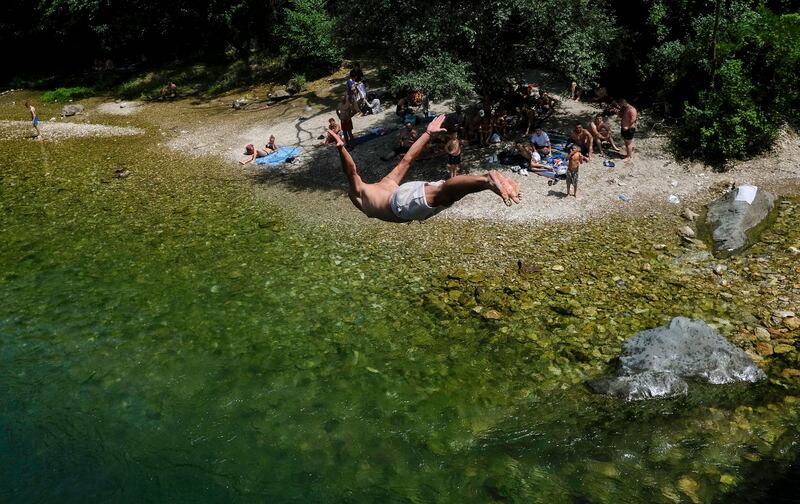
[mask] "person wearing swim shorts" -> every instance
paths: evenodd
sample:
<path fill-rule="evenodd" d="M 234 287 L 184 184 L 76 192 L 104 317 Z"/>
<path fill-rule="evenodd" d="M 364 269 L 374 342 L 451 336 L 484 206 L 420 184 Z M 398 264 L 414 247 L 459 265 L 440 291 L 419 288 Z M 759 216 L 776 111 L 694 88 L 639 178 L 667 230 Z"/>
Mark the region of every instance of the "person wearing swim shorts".
<path fill-rule="evenodd" d="M 593 150 L 593 145 L 594 141 L 590 132 L 586 129 L 585 129 L 581 123 L 576 123 L 575 127 L 571 133 L 570 137 L 574 145 L 577 145 L 580 149 L 582 155 L 587 157 L 589 161 L 591 161 Z"/>
<path fill-rule="evenodd" d="M 588 161 L 587 157 L 581 154 L 579 145 L 573 144 L 568 159 L 568 166 L 566 174 L 567 197 L 570 195 L 570 187 L 573 186 L 573 196 L 577 198 L 577 191 L 580 163 Z"/>
<path fill-rule="evenodd" d="M 446 133 L 442 125 L 445 119 L 445 115 L 440 115 L 431 122 L 392 171 L 376 183 L 366 183 L 361 179 L 356 166 L 342 139 L 334 131 L 328 131 L 331 136 L 338 139 L 337 145 L 343 170 L 348 180 L 349 189 L 348 194 L 353 204 L 368 217 L 395 223 L 402 223 L 414 221 L 423 221 L 439 213 L 469 194 L 490 190 L 499 195 L 507 206 L 520 202 L 522 194 L 518 185 L 495 171 L 490 171 L 481 176 L 465 175 L 458 175 L 445 181 L 428 182 L 424 181 L 402 182 L 412 163 L 425 149 L 433 134 Z"/>
<path fill-rule="evenodd" d="M 449 136 L 448 140 L 445 146 L 445 149 L 448 154 L 448 167 L 450 174 L 450 178 L 456 177 L 461 160 L 462 143 L 456 132 L 451 132 Z"/>
<path fill-rule="evenodd" d="M 618 100 L 619 106 L 617 113 L 621 121 L 621 133 L 626 149 L 626 156 L 623 161 L 631 161 L 634 150 L 634 139 L 636 131 L 636 126 L 638 118 L 638 111 L 625 99 Z"/>
<path fill-rule="evenodd" d="M 36 135 L 34 138 L 40 137 L 41 133 L 39 129 L 39 119 L 35 107 L 25 100 L 24 105 L 29 111 L 31 115 L 32 123 L 33 127 L 36 131 Z"/>

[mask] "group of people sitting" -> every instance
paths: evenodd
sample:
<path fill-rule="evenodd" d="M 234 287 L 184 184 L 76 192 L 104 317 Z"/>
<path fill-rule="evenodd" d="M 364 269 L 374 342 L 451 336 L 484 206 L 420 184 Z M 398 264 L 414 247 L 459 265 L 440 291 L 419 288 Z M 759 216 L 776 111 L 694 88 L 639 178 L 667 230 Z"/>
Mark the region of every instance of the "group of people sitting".
<path fill-rule="evenodd" d="M 279 147 L 276 143 L 276 139 L 274 135 L 270 135 L 268 141 L 264 147 L 255 147 L 252 143 L 246 145 L 244 154 L 248 157 L 238 163 L 245 165 L 254 162 L 259 158 L 265 157 L 277 151 Z"/>

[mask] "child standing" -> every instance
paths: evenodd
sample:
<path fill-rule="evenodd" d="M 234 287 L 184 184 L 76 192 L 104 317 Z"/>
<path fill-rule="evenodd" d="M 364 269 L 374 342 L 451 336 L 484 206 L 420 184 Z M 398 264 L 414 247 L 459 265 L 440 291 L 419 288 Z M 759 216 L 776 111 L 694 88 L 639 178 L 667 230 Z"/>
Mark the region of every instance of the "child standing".
<path fill-rule="evenodd" d="M 35 107 L 25 100 L 24 105 L 27 109 L 28 108 L 31 115 L 32 123 L 33 126 L 36 131 L 36 135 L 34 138 L 38 137 L 41 135 L 40 131 L 38 127 L 39 123 L 38 115 L 37 115 Z"/>
<path fill-rule="evenodd" d="M 568 168 L 566 174 L 567 197 L 570 193 L 570 186 L 573 186 L 573 196 L 577 198 L 577 190 L 579 174 L 579 169 L 581 162 L 587 162 L 588 158 L 582 154 L 579 145 L 573 144 L 571 151 L 568 157 Z"/>

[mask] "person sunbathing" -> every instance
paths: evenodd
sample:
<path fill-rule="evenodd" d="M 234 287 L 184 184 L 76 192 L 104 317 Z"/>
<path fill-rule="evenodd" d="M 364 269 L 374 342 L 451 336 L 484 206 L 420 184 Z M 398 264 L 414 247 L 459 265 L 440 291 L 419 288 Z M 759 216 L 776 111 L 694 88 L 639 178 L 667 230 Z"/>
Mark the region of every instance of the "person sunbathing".
<path fill-rule="evenodd" d="M 518 185 L 495 171 L 490 171 L 480 176 L 458 175 L 447 180 L 434 182 L 417 181 L 402 183 L 412 163 L 425 149 L 432 135 L 446 132 L 442 125 L 445 119 L 445 115 L 440 115 L 429 124 L 426 130 L 415 142 L 397 166 L 377 183 L 367 183 L 362 180 L 355 164 L 342 139 L 336 132 L 329 130 L 328 134 L 337 139 L 336 146 L 339 152 L 341 164 L 349 185 L 348 195 L 354 205 L 368 217 L 395 223 L 402 223 L 416 220 L 422 221 L 434 216 L 469 194 L 490 190 L 498 194 L 507 206 L 520 202 L 522 195 Z"/>
<path fill-rule="evenodd" d="M 270 153 L 265 150 L 261 149 L 256 149 L 253 144 L 248 144 L 245 149 L 245 155 L 250 156 L 244 160 L 238 162 L 243 165 L 253 162 L 258 158 L 267 157 Z"/>

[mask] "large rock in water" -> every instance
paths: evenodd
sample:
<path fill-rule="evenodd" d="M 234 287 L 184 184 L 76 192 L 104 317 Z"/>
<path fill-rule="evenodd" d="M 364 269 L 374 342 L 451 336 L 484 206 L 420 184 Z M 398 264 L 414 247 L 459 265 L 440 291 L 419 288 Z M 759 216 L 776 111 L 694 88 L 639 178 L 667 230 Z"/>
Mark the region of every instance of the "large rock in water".
<path fill-rule="evenodd" d="M 698 379 L 714 384 L 724 384 L 742 381 L 753 382 L 764 379 L 765 375 L 745 353 L 704 322 L 676 316 L 668 325 L 641 332 L 625 341 L 620 359 L 620 368 L 616 377 L 604 378 L 588 383 L 595 392 L 612 395 L 627 400 L 637 400 L 686 394 L 689 390 L 685 378 Z"/>
<path fill-rule="evenodd" d="M 753 186 L 745 185 L 729 191 L 726 195 L 708 205 L 708 210 L 706 222 L 710 227 L 715 249 L 719 252 L 733 253 L 743 250 L 748 244 L 747 233 L 767 218 L 770 212 L 774 208 L 775 196 Z"/>
<path fill-rule="evenodd" d="M 79 104 L 70 104 L 64 106 L 62 110 L 62 116 L 67 117 L 82 114 L 84 111 L 84 107 Z"/>

